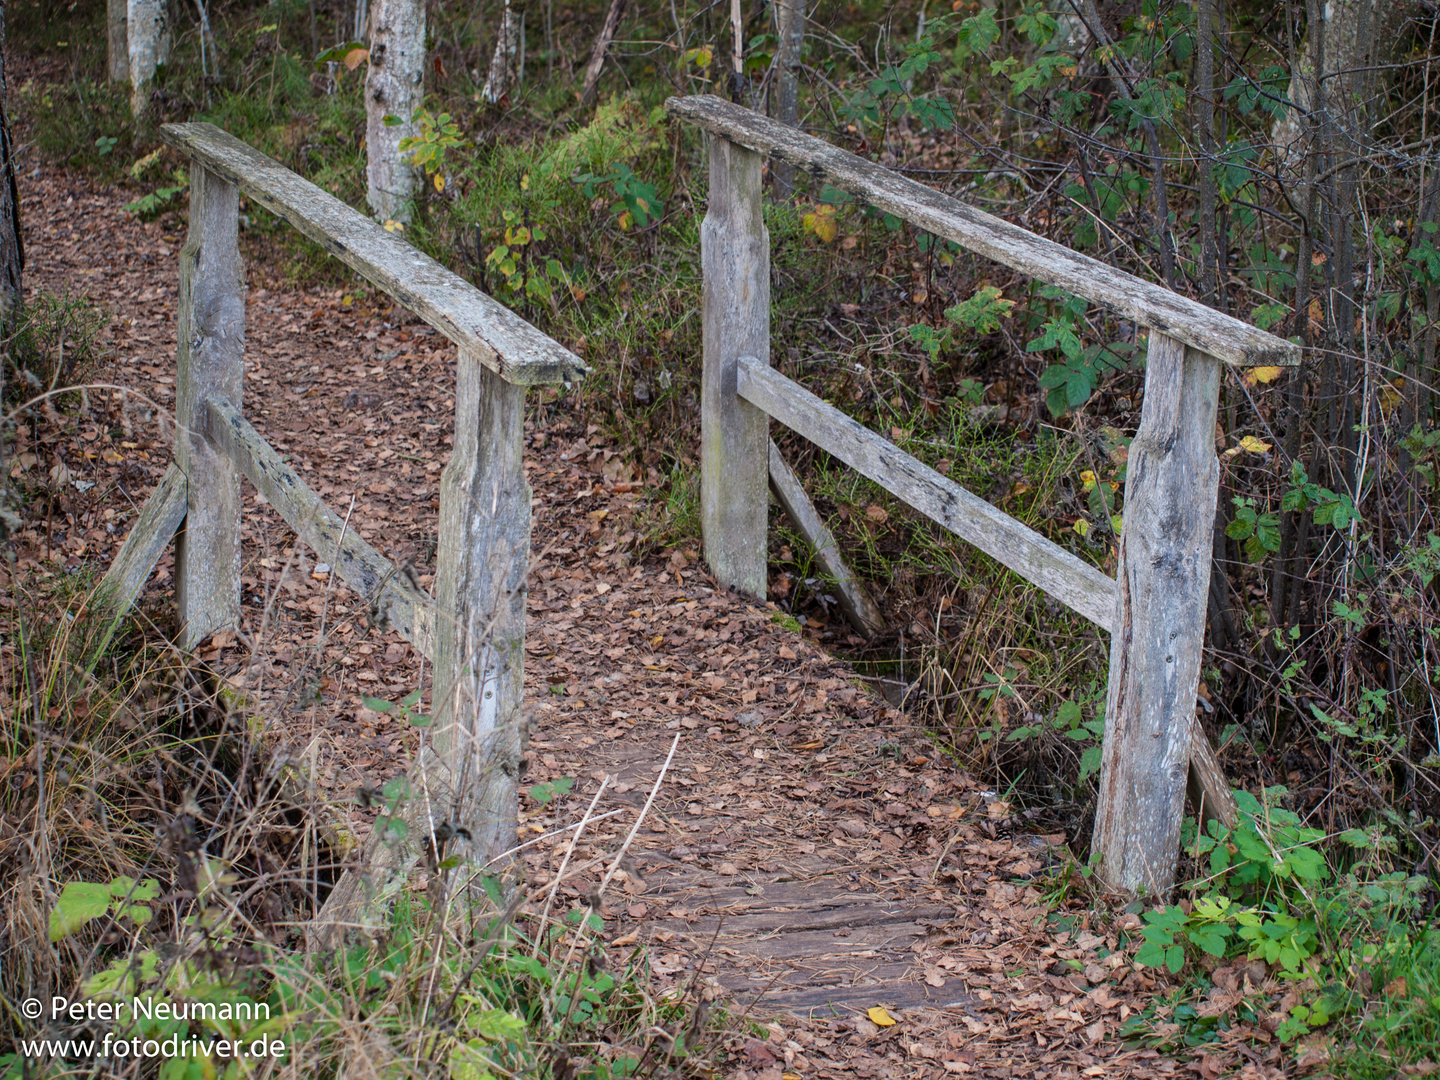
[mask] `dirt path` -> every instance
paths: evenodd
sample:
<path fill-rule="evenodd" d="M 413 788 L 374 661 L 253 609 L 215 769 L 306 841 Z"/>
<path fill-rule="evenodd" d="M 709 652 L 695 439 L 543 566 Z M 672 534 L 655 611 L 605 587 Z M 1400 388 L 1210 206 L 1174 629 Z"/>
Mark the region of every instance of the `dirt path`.
<path fill-rule="evenodd" d="M 1155 985 L 1081 909 L 1048 920 L 1036 883 L 1063 853 L 1064 836 L 995 836 L 991 825 L 1006 809 L 947 763 L 923 734 L 810 641 L 779 626 L 774 609 L 716 589 L 691 551 L 638 562 L 631 555 L 644 496 L 622 453 L 561 410 L 534 407 L 525 429 L 538 559 L 531 582 L 526 695 L 536 724 L 531 779 L 577 778 L 575 794 L 555 806 L 525 806 L 521 829 L 540 833 L 614 776 L 600 808 L 624 810 L 578 842 L 576 857 L 604 854 L 630 826 L 677 731 L 682 735 L 674 766 L 635 852 L 635 868 L 605 908 L 612 945 L 647 944 L 660 983 L 689 986 L 696 978 L 735 994 L 736 1008 L 772 1023 L 770 1039 L 743 1041 L 734 1078 L 779 1080 L 782 1070 L 805 1077 L 1124 1076 L 1242 1068 L 1242 1076 L 1278 1076 L 1278 1047 L 1262 1056 L 1236 1038 L 1191 1067 L 1116 1037 L 1121 1026 L 1150 1003 Z M 344 291 L 286 288 L 251 263 L 245 413 L 312 485 L 385 555 L 411 561 L 430 586 L 440 475 L 451 435 L 453 350 L 427 327 L 346 301 Z M 243 635 L 216 634 L 201 655 L 266 704 L 277 742 L 314 761 L 322 785 L 338 798 L 404 771 L 413 733 L 362 699 L 399 699 L 420 682 L 418 656 L 401 638 L 367 631 L 363 603 L 322 572 L 268 505 L 246 487 Z M 23 172 L 29 289 L 87 294 L 109 309 L 103 381 L 122 383 L 168 409 L 174 405 L 174 314 L 180 222 L 140 223 L 121 209 L 126 196 L 32 163 Z M 103 391 L 76 417 L 22 433 L 14 468 L 44 477 L 61 464 L 59 514 L 25 531 L 17 572 L 42 576 L 107 566 L 168 459 L 169 428 L 147 409 Z M 540 844 L 526 856 L 531 885 L 546 886 L 561 852 Z M 159 612 L 170 599 L 172 558 L 152 578 L 141 608 Z M 594 881 L 583 875 L 563 884 L 561 895 L 578 901 Z M 877 1028 L 865 1011 L 878 1005 L 898 1022 Z"/>

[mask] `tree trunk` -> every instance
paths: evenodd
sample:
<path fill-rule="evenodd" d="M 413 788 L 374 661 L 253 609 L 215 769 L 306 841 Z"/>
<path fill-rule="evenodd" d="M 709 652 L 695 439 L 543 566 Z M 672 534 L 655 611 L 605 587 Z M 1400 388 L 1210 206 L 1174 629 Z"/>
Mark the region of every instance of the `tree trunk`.
<path fill-rule="evenodd" d="M 424 100 L 425 0 L 380 0 L 374 5 L 368 74 L 366 81 L 368 202 L 376 219 L 408 224 L 412 214 L 417 178 L 416 168 L 398 150 L 401 140 L 419 131 L 411 119 Z M 386 117 L 394 118 L 387 126 Z"/>
<path fill-rule="evenodd" d="M 1405 40 L 1403 25 L 1423 11 L 1422 0 L 1329 0 L 1323 6 L 1323 62 L 1324 99 L 1338 128 L 1353 139 L 1368 140 L 1369 120 L 1378 101 L 1389 87 L 1383 68 L 1397 58 L 1397 51 Z M 1313 48 L 1302 50 L 1302 60 L 1293 73 L 1287 96 L 1294 106 L 1275 125 L 1271 135 L 1283 168 L 1297 169 L 1304 154 L 1303 128 L 1298 114 L 1314 108 Z M 1350 152 L 1360 152 L 1362 146 L 1351 144 Z M 1313 34 L 1316 28 L 1312 25 L 1307 32 Z"/>
<path fill-rule="evenodd" d="M 798 107 L 799 73 L 805 26 L 805 0 L 778 0 L 776 6 L 777 32 L 778 40 L 774 113 L 776 119 L 792 127 L 798 126 Z M 778 195 L 788 196 L 793 187 L 794 167 L 786 163 L 777 162 L 772 165 Z"/>
<path fill-rule="evenodd" d="M 22 289 L 21 278 L 24 261 L 23 243 L 19 217 L 19 204 L 13 155 L 14 149 L 5 105 L 7 90 L 4 62 L 5 28 L 5 2 L 0 0 L 0 170 L 4 171 L 0 179 L 0 318 L 3 322 L 3 334 L 6 338 L 13 333 L 13 322 L 22 305 Z M 0 400 L 3 400 L 4 372 L 0 366 Z"/>
<path fill-rule="evenodd" d="M 138 119 L 148 110 L 153 81 L 157 67 L 168 62 L 172 44 L 167 0 L 128 0 L 126 25 L 131 91 L 132 115 Z"/>
<path fill-rule="evenodd" d="M 486 102 L 496 105 L 506 93 L 514 74 L 517 45 L 517 21 L 507 0 L 503 9 L 496 44 L 482 94 Z"/>
<path fill-rule="evenodd" d="M 128 82 L 130 74 L 130 66 L 127 37 L 127 25 L 128 5 L 127 0 L 108 0 L 107 11 L 107 48 L 108 76 L 111 82 Z"/>

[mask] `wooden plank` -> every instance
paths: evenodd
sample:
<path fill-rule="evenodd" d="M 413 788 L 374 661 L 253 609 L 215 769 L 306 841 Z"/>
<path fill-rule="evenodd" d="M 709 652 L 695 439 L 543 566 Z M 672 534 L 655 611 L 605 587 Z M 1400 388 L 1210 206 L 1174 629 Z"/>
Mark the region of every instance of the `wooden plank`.
<path fill-rule="evenodd" d="M 1226 829 L 1233 829 L 1238 820 L 1238 809 L 1233 792 L 1220 764 L 1216 750 L 1199 719 L 1196 715 L 1192 722 L 1186 793 L 1188 804 L 1202 825 L 1210 820 L 1217 820 Z"/>
<path fill-rule="evenodd" d="M 1114 615 L 1100 785 L 1091 851 L 1100 852 L 1099 877 L 1110 889 L 1128 896 L 1166 897 L 1171 890 L 1176 869 L 1206 615 L 1219 468 L 1213 441 L 1221 366 L 1218 359 L 1163 335 L 1152 333 L 1140 427 L 1130 447 Z"/>
<path fill-rule="evenodd" d="M 203 439 L 203 401 L 213 396 L 238 402 L 243 394 L 245 319 L 245 279 L 238 247 L 238 191 L 235 185 L 192 161 L 189 233 L 181 253 L 177 329 L 176 423 L 175 463 L 187 477 L 188 508 L 176 550 L 176 584 L 181 649 L 190 650 L 208 634 L 239 625 L 241 592 L 240 475 L 231 461 Z"/>
<path fill-rule="evenodd" d="M 434 603 L 408 581 L 396 566 L 370 546 L 310 489 L 228 401 L 213 399 L 207 401 L 205 435 L 222 449 L 308 546 L 323 560 L 331 564 L 344 581 L 370 604 L 372 617 L 394 627 L 424 655 L 433 658 Z"/>
<path fill-rule="evenodd" d="M 889 629 L 885 618 L 863 583 L 853 575 L 841 556 L 839 545 L 773 441 L 769 445 L 769 469 L 772 488 L 788 516 L 813 550 L 825 576 L 834 581 L 840 606 L 853 626 L 866 638 Z"/>
<path fill-rule="evenodd" d="M 515 846 L 521 749 L 526 593 L 530 551 L 531 495 L 523 470 L 524 387 L 512 386 L 476 362 L 458 366 L 454 450 L 442 475 L 436 592 L 440 614 L 436 627 L 432 745 L 447 775 L 440 781 L 454 796 L 455 805 L 442 810 L 470 832 L 469 850 L 486 862 Z"/>
<path fill-rule="evenodd" d="M 899 497 L 918 510 L 1101 627 L 1109 630 L 1115 609 L 1115 583 L 1104 574 L 959 485 L 932 470 L 867 428 L 771 368 L 747 357 L 740 360 L 737 383 L 738 394 Z"/>
<path fill-rule="evenodd" d="M 405 839 L 387 845 L 374 835 L 353 867 L 346 870 L 306 932 L 311 951 L 329 950 L 384 923 L 383 908 L 421 854 L 422 845 L 446 822 L 466 830 L 446 850 L 471 857 L 479 869 L 515 846 L 521 754 L 523 671 L 531 496 L 522 471 L 524 390 L 463 357 L 458 367 L 455 448 L 442 477 L 436 589 L 439 612 L 435 622 L 431 739 L 422 747 L 407 779 L 411 797 L 395 811 L 407 824 Z"/>
<path fill-rule="evenodd" d="M 736 364 L 741 356 L 763 358 L 756 363 L 769 363 L 769 239 L 762 217 L 761 156 L 723 139 L 711 139 L 709 206 L 701 227 L 703 290 L 703 363 L 701 397 L 702 534 L 706 561 L 720 585 L 764 600 L 767 586 L 768 474 L 768 423 L 764 414 L 736 396 Z"/>
<path fill-rule="evenodd" d="M 757 113 L 708 94 L 667 100 L 669 114 L 690 121 L 711 134 L 777 159 L 960 246 L 1118 312 L 1132 320 L 1237 365 L 1291 365 L 1299 363 L 1299 347 L 1189 299 L 1065 247 Z"/>
<path fill-rule="evenodd" d="M 167 546 L 185 518 L 187 503 L 185 474 L 172 462 L 142 508 L 135 524 L 97 589 L 96 610 L 105 610 L 106 617 L 118 619 L 131 607 Z"/>
<path fill-rule="evenodd" d="M 167 142 L 239 188 L 249 198 L 281 217 L 460 346 L 463 355 L 474 357 L 508 381 L 521 385 L 570 382 L 580 379 L 588 369 L 579 358 L 521 318 L 379 224 L 211 123 L 163 125 L 160 133 Z"/>

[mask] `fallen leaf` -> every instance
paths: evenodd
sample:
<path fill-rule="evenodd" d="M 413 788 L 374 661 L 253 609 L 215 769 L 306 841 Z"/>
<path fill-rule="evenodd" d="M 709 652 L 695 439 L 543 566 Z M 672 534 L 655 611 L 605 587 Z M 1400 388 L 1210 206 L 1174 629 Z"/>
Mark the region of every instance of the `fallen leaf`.
<path fill-rule="evenodd" d="M 885 1008 L 876 1006 L 867 1010 L 867 1017 L 878 1027 L 885 1027 L 892 1026 L 897 1022 L 888 1013 Z"/>
<path fill-rule="evenodd" d="M 1249 369 L 1245 374 L 1242 381 L 1248 386 L 1253 386 L 1258 383 L 1271 383 L 1280 377 L 1285 369 L 1279 366 L 1259 366 Z"/>
<path fill-rule="evenodd" d="M 888 519 L 890 515 L 885 509 L 877 505 L 871 504 L 866 510 L 866 517 L 870 520 L 877 523 L 885 523 Z"/>

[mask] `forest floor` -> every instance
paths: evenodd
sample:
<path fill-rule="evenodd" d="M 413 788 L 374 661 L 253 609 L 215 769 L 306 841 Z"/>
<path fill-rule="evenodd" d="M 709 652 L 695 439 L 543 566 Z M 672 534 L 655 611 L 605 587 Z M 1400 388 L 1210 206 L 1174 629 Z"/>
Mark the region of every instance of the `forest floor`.
<path fill-rule="evenodd" d="M 1170 983 L 1134 966 L 1118 932 L 1140 926 L 1136 914 L 1105 921 L 1067 894 L 1066 835 L 1009 835 L 1006 804 L 952 765 L 929 737 L 812 640 L 782 627 L 777 609 L 716 588 L 691 548 L 644 555 L 645 485 L 619 448 L 561 405 L 531 408 L 525 459 L 534 494 L 534 548 L 527 641 L 527 703 L 534 725 L 530 781 L 575 776 L 575 792 L 554 804 L 525 806 L 521 828 L 528 836 L 576 814 L 609 775 L 597 812 L 618 809 L 576 844 L 577 865 L 613 849 L 633 822 L 678 732 L 680 747 L 633 852 L 635 867 L 603 910 L 611 946 L 645 945 L 659 985 L 707 986 L 760 1026 L 736 1037 L 734 1080 L 828 1077 L 1294 1075 L 1266 1026 L 1234 1018 L 1244 1000 L 1272 1019 L 1283 992 L 1259 965 L 1216 970 L 1207 1007 L 1234 1019 L 1220 1040 L 1176 1058 L 1156 1047 L 1183 1045 L 1183 1032 L 1165 1009 Z M 22 171 L 28 290 L 88 296 L 106 312 L 101 366 L 80 376 L 126 390 L 94 389 L 75 409 L 49 412 L 20 431 L 11 469 L 33 490 L 50 487 L 49 514 L 23 530 L 12 572 L 40 590 L 68 574 L 103 573 L 169 461 L 174 398 L 177 259 L 185 236 L 177 214 L 146 224 L 123 210 L 126 194 L 32 161 Z M 317 491 L 384 555 L 414 564 L 424 587 L 432 584 L 439 479 L 453 427 L 453 348 L 424 325 L 347 299 L 345 290 L 288 287 L 278 267 L 250 260 L 245 414 Z M 242 633 L 218 633 L 201 647 L 202 659 L 260 703 L 274 747 L 310 761 L 318 784 L 367 827 L 353 793 L 404 773 L 417 731 L 364 699 L 398 700 L 424 683 L 418 654 L 394 633 L 367 630 L 365 604 L 304 550 L 271 507 L 246 486 Z M 554 836 L 528 849 L 528 882 L 540 894 L 549 884 L 566 842 Z M 173 555 L 153 574 L 139 610 L 162 611 L 172 588 Z M 589 868 L 563 883 L 559 895 L 578 901 L 595 883 Z"/>

